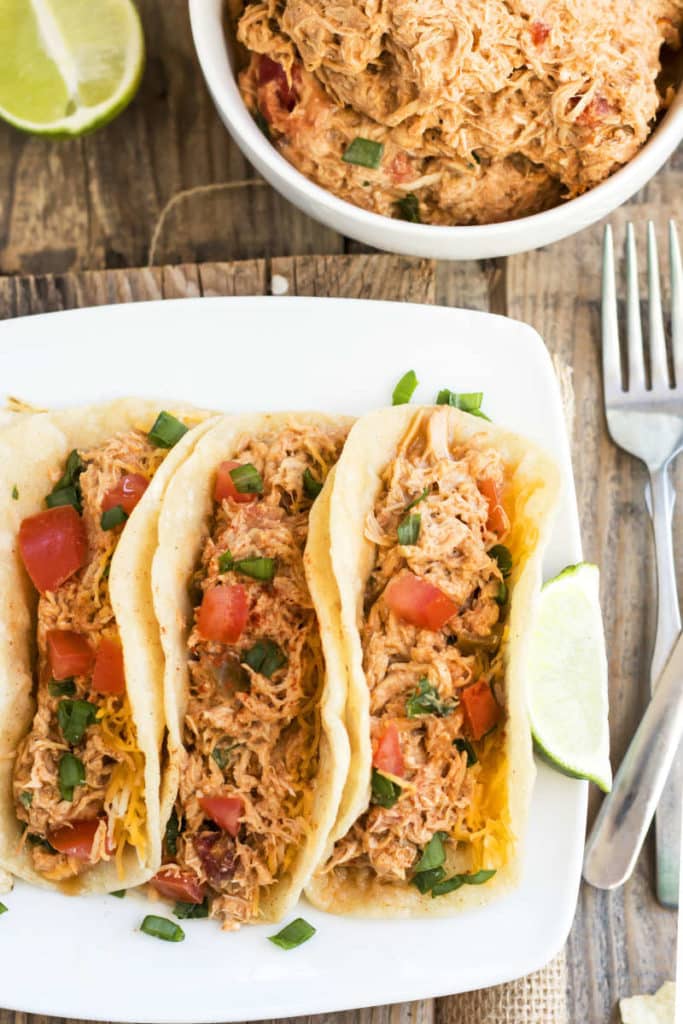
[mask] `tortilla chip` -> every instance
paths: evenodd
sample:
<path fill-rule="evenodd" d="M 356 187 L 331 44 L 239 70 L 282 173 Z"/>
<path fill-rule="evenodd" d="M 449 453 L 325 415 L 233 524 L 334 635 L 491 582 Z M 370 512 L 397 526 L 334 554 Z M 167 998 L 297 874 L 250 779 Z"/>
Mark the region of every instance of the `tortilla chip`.
<path fill-rule="evenodd" d="M 674 1024 L 675 1018 L 675 1003 L 676 987 L 674 982 L 668 981 L 663 984 L 655 995 L 639 995 L 628 998 L 620 999 L 619 1004 L 622 1024 Z"/>

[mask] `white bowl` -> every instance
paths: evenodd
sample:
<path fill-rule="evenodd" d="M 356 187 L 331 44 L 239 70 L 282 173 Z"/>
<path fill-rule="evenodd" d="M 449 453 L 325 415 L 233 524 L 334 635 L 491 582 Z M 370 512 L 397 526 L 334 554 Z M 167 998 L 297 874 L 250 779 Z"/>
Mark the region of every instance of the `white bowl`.
<path fill-rule="evenodd" d="M 440 259 L 466 260 L 505 256 L 539 247 L 573 234 L 608 214 L 645 184 L 668 158 L 683 137 L 683 89 L 679 92 L 673 105 L 641 151 L 626 165 L 601 184 L 581 196 L 542 213 L 512 221 L 482 226 L 440 226 L 415 224 L 369 212 L 341 199 L 309 180 L 282 157 L 258 128 L 244 104 L 237 86 L 231 54 L 226 44 L 226 24 L 223 0 L 189 0 L 193 36 L 202 71 L 221 118 L 246 157 L 270 184 L 304 212 L 341 233 L 377 248 L 408 255 Z"/>

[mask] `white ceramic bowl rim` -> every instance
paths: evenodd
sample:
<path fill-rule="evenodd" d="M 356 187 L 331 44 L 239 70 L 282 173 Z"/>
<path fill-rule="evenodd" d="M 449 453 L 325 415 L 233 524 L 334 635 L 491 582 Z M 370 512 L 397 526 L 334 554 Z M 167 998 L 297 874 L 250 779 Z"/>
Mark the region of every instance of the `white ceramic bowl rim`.
<path fill-rule="evenodd" d="M 224 37 L 223 0 L 190 0 L 190 14 L 195 45 L 204 75 L 214 100 L 246 155 L 261 169 L 267 167 L 294 192 L 302 194 L 329 212 L 338 223 L 340 218 L 362 230 L 371 229 L 393 239 L 399 244 L 411 238 L 470 241 L 498 240 L 502 242 L 523 236 L 530 238 L 529 248 L 573 232 L 605 215 L 639 189 L 663 164 L 683 138 L 683 88 L 679 92 L 674 102 L 639 153 L 627 164 L 601 183 L 580 196 L 543 212 L 514 220 L 484 225 L 443 225 L 417 224 L 371 212 L 338 197 L 310 180 L 285 159 L 267 139 L 258 127 L 245 106 L 236 83 Z M 220 32 L 222 47 L 216 47 L 216 31 Z"/>

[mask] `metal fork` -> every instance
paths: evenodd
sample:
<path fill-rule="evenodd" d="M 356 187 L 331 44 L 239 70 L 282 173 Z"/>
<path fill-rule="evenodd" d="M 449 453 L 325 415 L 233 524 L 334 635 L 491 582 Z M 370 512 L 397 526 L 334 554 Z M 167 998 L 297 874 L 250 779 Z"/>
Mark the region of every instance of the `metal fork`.
<path fill-rule="evenodd" d="M 627 281 L 627 382 L 623 384 L 619 336 L 612 232 L 609 225 L 605 228 L 603 262 L 602 342 L 604 399 L 609 432 L 616 445 L 643 461 L 649 470 L 650 484 L 646 499 L 653 526 L 657 579 L 657 628 L 649 678 L 653 690 L 680 633 L 681 621 L 676 582 L 672 536 L 672 520 L 675 495 L 669 472 L 671 462 L 683 447 L 683 271 L 675 224 L 669 223 L 669 253 L 671 274 L 673 383 L 670 378 L 662 308 L 655 230 L 651 221 L 647 230 L 649 313 L 649 382 L 647 377 L 640 312 L 635 236 L 632 225 L 628 224 L 626 243 Z M 658 804 L 656 823 L 657 898 L 664 906 L 677 907 L 681 841 L 681 804 L 683 797 L 683 748 L 679 750 Z M 622 827 L 629 807 L 624 806 L 612 822 L 612 841 L 624 846 L 639 841 L 629 861 L 623 849 L 618 856 L 598 857 L 596 850 L 607 831 L 604 820 L 610 816 L 609 796 L 589 839 L 585 864 L 592 863 L 589 881 L 609 889 L 624 881 L 624 871 L 619 875 L 618 863 L 633 865 L 650 821 L 642 822 L 640 839 L 617 830 L 621 819 Z"/>

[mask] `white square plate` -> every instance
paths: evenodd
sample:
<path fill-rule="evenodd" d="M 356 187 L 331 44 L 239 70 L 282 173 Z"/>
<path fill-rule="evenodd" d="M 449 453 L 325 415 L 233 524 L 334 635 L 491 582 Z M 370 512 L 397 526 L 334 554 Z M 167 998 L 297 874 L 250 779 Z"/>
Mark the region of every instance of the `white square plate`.
<path fill-rule="evenodd" d="M 287 953 L 265 940 L 277 927 L 253 926 L 229 935 L 207 920 L 182 922 L 187 940 L 178 944 L 163 943 L 136 931 L 150 904 L 136 895 L 72 899 L 19 884 L 4 900 L 10 912 L 0 918 L 0 1005 L 17 1010 L 68 1017 L 140 1022 L 236 1021 L 317 1013 L 443 995 L 501 983 L 540 968 L 561 948 L 572 922 L 579 884 L 586 810 L 586 784 L 565 778 L 539 763 L 520 888 L 495 904 L 448 920 L 366 921 L 324 915 L 303 902 L 298 911 L 318 929 L 313 940 Z M 565 490 L 544 567 L 548 577 L 582 557 L 570 458 L 559 391 L 549 356 L 539 336 L 525 324 L 487 314 L 436 307 L 351 300 L 254 298 L 196 299 L 121 305 L 30 317 L 0 324 L 0 379 L 2 391 L 47 406 L 82 403 L 124 395 L 161 396 L 232 411 L 309 408 L 357 414 L 390 402 L 393 385 L 406 370 L 414 367 L 421 382 L 415 400 L 431 401 L 440 387 L 484 392 L 484 408 L 494 420 L 543 444 L 562 466 Z"/>

